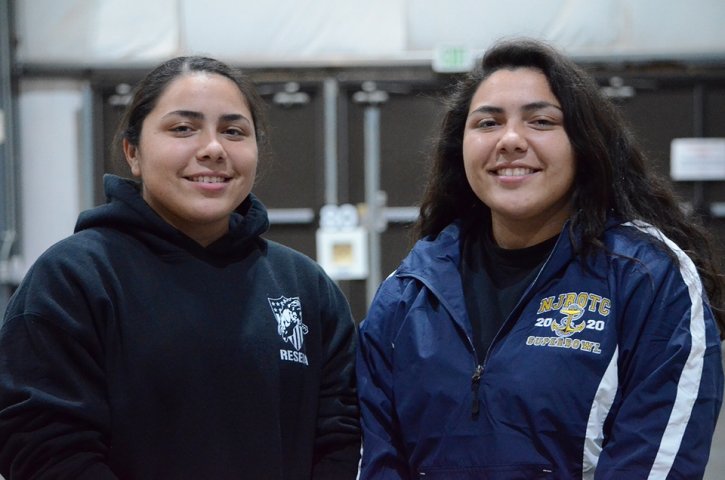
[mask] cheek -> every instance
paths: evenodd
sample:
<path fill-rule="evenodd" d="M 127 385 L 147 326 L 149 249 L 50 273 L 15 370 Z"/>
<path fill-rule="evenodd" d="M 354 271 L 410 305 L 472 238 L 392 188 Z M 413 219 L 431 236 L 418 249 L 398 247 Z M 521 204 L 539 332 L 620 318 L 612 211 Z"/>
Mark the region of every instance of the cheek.
<path fill-rule="evenodd" d="M 471 161 L 470 157 L 466 153 L 464 148 L 463 156 L 463 160 L 464 172 L 469 184 L 472 184 L 475 177 L 475 168 Z"/>
<path fill-rule="evenodd" d="M 464 160 L 464 168 L 466 180 L 470 188 L 478 199 L 486 204 L 488 179 L 486 173 L 481 167 L 480 162 L 468 162 Z"/>
<path fill-rule="evenodd" d="M 561 165 L 558 173 L 557 180 L 557 190 L 564 196 L 570 197 L 576 181 L 576 175 L 575 166 L 574 161 Z"/>
<path fill-rule="evenodd" d="M 256 178 L 256 174 L 258 166 L 258 162 L 256 158 L 255 159 L 252 163 L 251 161 L 248 168 L 249 175 L 252 179 Z"/>
<path fill-rule="evenodd" d="M 465 163 L 468 163 L 470 157 L 471 157 L 474 150 L 473 146 L 474 144 L 474 140 L 471 136 L 464 134 L 462 145 L 462 153 Z"/>
<path fill-rule="evenodd" d="M 563 135 L 550 146 L 556 153 L 556 158 L 563 159 L 562 164 L 563 164 L 562 168 L 574 170 L 576 164 L 574 148 L 567 135 Z"/>
<path fill-rule="evenodd" d="M 573 183 L 575 179 L 576 175 L 576 171 L 577 163 L 574 155 L 573 149 L 569 148 L 561 152 L 561 158 L 567 159 L 562 166 L 562 169 L 565 173 L 568 179 L 569 183 Z"/>
<path fill-rule="evenodd" d="M 469 135 L 464 134 L 462 145 L 462 153 L 465 162 L 472 165 L 477 164 L 481 165 L 486 162 L 489 157 L 496 146 L 492 139 L 483 137 L 483 136 L 473 133 Z"/>
<path fill-rule="evenodd" d="M 474 141 L 469 137 L 464 137 L 462 145 L 462 156 L 465 170 L 468 177 L 470 170 L 472 170 L 476 162 L 478 155 L 476 154 L 477 149 L 474 146 Z"/>
<path fill-rule="evenodd" d="M 481 177 L 485 172 L 485 167 L 489 157 L 487 147 L 485 143 L 473 137 L 465 138 L 462 147 L 462 154 L 464 167 L 467 179 L 472 183 Z"/>
<path fill-rule="evenodd" d="M 242 168 L 244 169 L 252 176 L 256 175 L 257 168 L 259 163 L 258 154 L 255 148 L 253 151 L 246 152 L 248 153 L 242 157 Z"/>

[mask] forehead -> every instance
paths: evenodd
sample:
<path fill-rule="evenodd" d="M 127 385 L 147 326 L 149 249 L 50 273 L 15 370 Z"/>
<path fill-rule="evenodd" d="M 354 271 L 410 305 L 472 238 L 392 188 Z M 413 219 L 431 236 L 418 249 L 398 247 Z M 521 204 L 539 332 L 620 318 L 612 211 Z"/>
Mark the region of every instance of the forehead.
<path fill-rule="evenodd" d="M 540 70 L 533 68 L 516 68 L 514 69 L 501 69 L 494 72 L 480 83 L 471 101 L 471 107 L 476 108 L 484 103 L 497 106 L 506 106 L 503 104 L 526 104 L 544 101 L 556 105 L 560 105 L 552 91 L 547 78 Z"/>
<path fill-rule="evenodd" d="M 160 95 L 157 102 L 157 108 L 174 105 L 184 105 L 202 107 L 216 102 L 229 104 L 229 108 L 243 108 L 248 111 L 248 103 L 245 96 L 234 81 L 220 74 L 195 71 L 178 76 L 168 83 Z"/>

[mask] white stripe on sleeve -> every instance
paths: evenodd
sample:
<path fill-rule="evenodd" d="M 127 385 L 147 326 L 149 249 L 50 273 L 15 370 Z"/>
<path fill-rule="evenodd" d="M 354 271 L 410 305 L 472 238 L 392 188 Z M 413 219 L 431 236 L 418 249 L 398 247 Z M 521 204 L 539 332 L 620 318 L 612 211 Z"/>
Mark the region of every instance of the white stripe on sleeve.
<path fill-rule="evenodd" d="M 663 241 L 673 252 L 679 261 L 680 272 L 684 281 L 688 288 L 691 303 L 690 320 L 691 349 L 678 382 L 677 392 L 671 414 L 651 470 L 648 479 L 663 479 L 667 477 L 678 452 L 696 400 L 698 395 L 704 363 L 704 356 L 706 348 L 706 337 L 704 315 L 704 308 L 702 298 L 702 284 L 694 264 L 679 246 L 663 235 L 661 231 L 644 222 L 635 221 L 629 224 Z"/>

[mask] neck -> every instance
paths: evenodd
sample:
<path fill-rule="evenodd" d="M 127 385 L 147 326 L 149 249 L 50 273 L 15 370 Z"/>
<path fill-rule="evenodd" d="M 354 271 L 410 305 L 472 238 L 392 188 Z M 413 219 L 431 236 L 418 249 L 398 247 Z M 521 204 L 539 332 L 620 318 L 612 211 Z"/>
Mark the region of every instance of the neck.
<path fill-rule="evenodd" d="M 567 218 L 550 218 L 545 221 L 537 222 L 529 220 L 513 221 L 509 220 L 503 221 L 494 217 L 492 220 L 492 229 L 493 239 L 499 247 L 506 249 L 520 249 L 529 247 L 543 242 L 559 234 Z"/>

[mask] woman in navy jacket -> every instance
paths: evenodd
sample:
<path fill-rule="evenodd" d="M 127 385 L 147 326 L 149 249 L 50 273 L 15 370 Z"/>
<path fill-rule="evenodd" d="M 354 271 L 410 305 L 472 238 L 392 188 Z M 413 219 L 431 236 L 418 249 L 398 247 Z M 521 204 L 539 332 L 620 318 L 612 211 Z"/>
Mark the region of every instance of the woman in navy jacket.
<path fill-rule="evenodd" d="M 500 43 L 486 53 L 480 66 L 458 85 L 447 107 L 417 225 L 418 242 L 399 268 L 382 284 L 361 327 L 357 369 L 363 428 L 362 479 L 579 479 L 699 478 L 703 475 L 722 398 L 723 380 L 718 322 L 722 326 L 723 287 L 706 233 L 680 210 L 667 182 L 654 175 L 616 110 L 599 92 L 596 83 L 569 59 L 542 43 L 524 39 Z"/>

